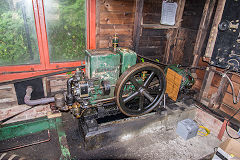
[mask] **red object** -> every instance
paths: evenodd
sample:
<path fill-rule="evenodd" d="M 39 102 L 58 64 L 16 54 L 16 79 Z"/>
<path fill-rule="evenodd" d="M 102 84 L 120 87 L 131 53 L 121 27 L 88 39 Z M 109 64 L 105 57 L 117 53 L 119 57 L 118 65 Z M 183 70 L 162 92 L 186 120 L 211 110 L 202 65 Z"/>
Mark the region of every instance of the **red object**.
<path fill-rule="evenodd" d="M 20 79 L 34 76 L 49 73 L 57 71 L 52 69 L 67 67 L 79 66 L 85 64 L 85 62 L 83 61 L 69 62 L 64 62 L 50 63 L 50 61 L 48 43 L 46 27 L 46 24 L 44 12 L 43 0 L 32 0 L 35 22 L 37 36 L 39 52 L 40 60 L 40 64 L 23 65 L 13 66 L 0 66 L 0 82 L 12 80 L 16 79 Z M 87 10 L 87 49 L 95 49 L 96 47 L 96 0 L 86 0 Z M 30 72 L 20 73 L 13 73 L 9 74 L 8 72 L 20 72 L 22 71 L 28 71 Z"/>
<path fill-rule="evenodd" d="M 88 36 L 87 40 L 88 48 L 86 49 L 96 49 L 96 0 L 88 0 L 87 3 L 87 27 L 88 25 L 87 30 L 88 28 L 87 33 L 87 38 Z"/>
<path fill-rule="evenodd" d="M 226 129 L 226 126 L 228 121 L 229 120 L 225 119 L 219 132 L 218 137 L 219 140 L 222 140 L 222 138 Z"/>

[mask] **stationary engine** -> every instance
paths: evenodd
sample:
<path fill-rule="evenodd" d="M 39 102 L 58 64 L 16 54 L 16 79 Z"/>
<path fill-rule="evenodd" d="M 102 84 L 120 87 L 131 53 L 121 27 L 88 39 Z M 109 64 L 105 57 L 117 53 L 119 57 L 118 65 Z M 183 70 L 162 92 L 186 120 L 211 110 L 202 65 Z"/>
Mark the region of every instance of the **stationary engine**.
<path fill-rule="evenodd" d="M 69 107 L 63 106 L 58 106 L 56 107 L 60 107 L 61 110 L 66 110 L 70 109 L 74 115 L 79 119 L 80 115 L 84 109 L 86 109 L 90 107 L 94 107 L 98 106 L 102 104 L 101 101 L 95 101 L 100 97 L 109 96 L 111 89 L 110 82 L 106 80 L 102 79 L 95 78 L 93 79 L 88 79 L 84 76 L 84 72 L 81 70 L 77 69 L 74 76 L 67 80 L 67 86 L 66 105 Z"/>
<path fill-rule="evenodd" d="M 78 68 L 75 73 L 67 82 L 67 92 L 66 96 L 60 95 L 55 95 L 55 104 L 58 109 L 66 111 L 70 110 L 77 118 L 81 117 L 84 111 L 93 108 L 98 108 L 97 113 L 104 104 L 114 104 L 123 113 L 128 116 L 138 116 L 149 112 L 159 105 L 165 91 L 166 85 L 164 73 L 160 67 L 150 63 L 140 63 L 136 64 L 136 60 L 137 58 L 136 53 L 128 49 L 118 47 L 116 51 L 112 51 L 108 49 L 86 50 L 86 57 L 85 61 L 86 63 L 85 72 Z"/>

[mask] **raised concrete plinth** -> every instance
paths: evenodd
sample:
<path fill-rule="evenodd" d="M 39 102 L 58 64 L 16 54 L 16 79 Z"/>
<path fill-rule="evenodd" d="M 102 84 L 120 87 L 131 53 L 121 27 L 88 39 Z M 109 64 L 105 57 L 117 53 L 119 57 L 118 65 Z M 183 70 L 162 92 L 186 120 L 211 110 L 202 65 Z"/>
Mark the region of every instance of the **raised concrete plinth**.
<path fill-rule="evenodd" d="M 119 120 L 111 122 L 100 124 L 98 128 L 98 131 L 89 132 L 85 137 L 85 149 L 87 150 L 91 150 L 91 149 L 103 147 L 115 142 L 123 141 L 129 139 L 148 133 L 152 133 L 156 131 L 160 130 L 164 127 L 166 129 L 171 129 L 176 127 L 178 121 L 180 121 L 187 118 L 194 119 L 196 111 L 196 108 L 187 106 L 183 103 L 178 103 L 176 104 L 180 107 L 176 110 L 172 110 L 167 107 L 167 113 L 163 114 L 160 114 L 156 112 L 147 114 L 140 117 L 133 117 Z M 185 110 L 180 110 L 183 109 Z"/>

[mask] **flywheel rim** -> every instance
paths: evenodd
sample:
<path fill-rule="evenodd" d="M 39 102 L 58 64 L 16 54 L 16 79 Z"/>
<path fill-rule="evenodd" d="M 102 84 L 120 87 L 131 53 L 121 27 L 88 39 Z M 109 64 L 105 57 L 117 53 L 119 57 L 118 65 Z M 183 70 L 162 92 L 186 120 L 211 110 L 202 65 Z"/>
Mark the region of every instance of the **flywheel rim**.
<path fill-rule="evenodd" d="M 166 88 L 166 83 L 164 73 L 162 69 L 158 66 L 154 64 L 146 62 L 144 63 L 139 63 L 131 67 L 120 76 L 119 79 L 116 84 L 115 91 L 116 102 L 118 106 L 118 107 L 122 113 L 128 116 L 138 116 L 151 112 L 160 102 L 165 92 Z M 136 90 L 133 94 L 126 98 L 121 97 L 123 96 L 124 88 L 129 81 L 133 81 L 129 79 L 144 71 L 150 71 L 150 73 L 149 77 L 144 82 L 144 79 L 141 86 L 139 83 L 134 82 L 135 86 Z M 125 102 L 126 100 L 128 104 L 128 99 L 131 99 L 131 96 L 139 96 L 139 109 L 137 110 L 131 109 L 127 106 L 125 106 Z M 154 93 L 156 90 L 149 89 L 149 84 L 146 82 L 150 76 L 151 76 L 150 82 L 155 78 L 159 79 L 159 92 L 155 92 L 158 94 L 154 97 L 153 98 L 153 94 L 151 95 L 152 90 Z M 144 106 L 147 98 L 148 103 L 149 102 L 151 103 L 146 106 Z M 137 85 L 139 84 L 139 87 L 136 87 L 135 85 Z M 146 86 L 144 86 L 145 84 L 146 83 Z M 150 75 L 152 75 L 153 72 L 153 76 Z M 147 96 L 148 98 L 145 97 Z"/>

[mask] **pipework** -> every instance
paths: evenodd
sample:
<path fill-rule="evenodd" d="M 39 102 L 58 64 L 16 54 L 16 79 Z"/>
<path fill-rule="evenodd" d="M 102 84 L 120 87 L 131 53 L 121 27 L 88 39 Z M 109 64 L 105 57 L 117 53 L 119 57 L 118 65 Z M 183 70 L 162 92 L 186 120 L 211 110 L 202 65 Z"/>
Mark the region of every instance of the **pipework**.
<path fill-rule="evenodd" d="M 31 96 L 32 90 L 33 92 L 32 86 L 28 86 L 26 90 L 26 94 L 24 98 L 24 101 L 26 105 L 32 106 L 44 104 L 50 103 L 55 101 L 54 97 L 47 98 L 43 98 L 35 100 L 31 100 Z"/>

